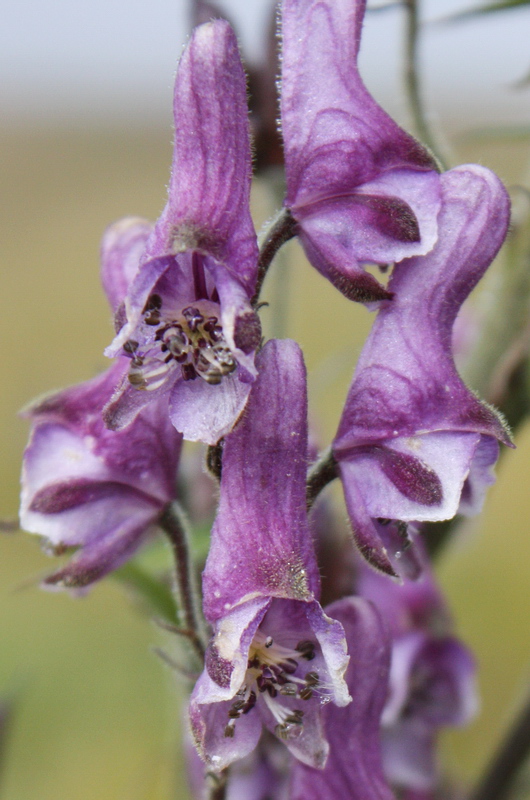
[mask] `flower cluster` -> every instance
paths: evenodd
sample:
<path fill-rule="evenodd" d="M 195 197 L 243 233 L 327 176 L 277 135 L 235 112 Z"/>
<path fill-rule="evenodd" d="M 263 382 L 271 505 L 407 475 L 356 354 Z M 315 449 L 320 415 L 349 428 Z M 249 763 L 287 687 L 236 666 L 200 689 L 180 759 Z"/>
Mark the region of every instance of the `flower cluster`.
<path fill-rule="evenodd" d="M 483 167 L 468 164 L 440 174 L 432 155 L 379 107 L 363 85 L 357 66 L 364 0 L 284 0 L 281 11 L 281 114 L 286 184 L 284 210 L 260 252 L 250 213 L 251 151 L 245 75 L 233 29 L 225 19 L 205 22 L 195 29 L 179 63 L 174 94 L 175 144 L 167 204 L 156 224 L 130 217 L 108 228 L 102 244 L 102 280 L 114 314 L 116 333 L 105 354 L 116 360 L 103 376 L 40 400 L 26 411 L 34 428 L 25 454 L 21 520 L 26 530 L 42 535 L 57 553 L 76 547 L 79 552 L 45 583 L 74 588 L 85 587 L 125 563 L 156 527 L 167 530 L 166 512 L 177 499 L 177 475 L 182 439 L 209 445 L 209 463 L 219 479 L 219 499 L 202 578 L 203 611 L 210 638 L 189 706 L 190 733 L 202 764 L 191 769 L 200 794 L 204 770 L 221 781 L 233 764 L 227 797 L 261 797 L 263 774 L 274 798 L 392 800 L 392 787 L 424 793 L 436 789 L 435 738 L 438 728 L 468 721 L 475 703 L 472 658 L 454 635 L 419 538 L 423 524 L 479 511 L 501 443 L 512 444 L 500 415 L 466 388 L 453 361 L 452 330 L 460 307 L 495 256 L 505 237 L 509 215 L 508 195 L 495 175 Z M 317 547 L 305 500 L 310 465 L 306 373 L 300 345 L 290 340 L 262 341 L 258 292 L 277 247 L 297 236 L 311 264 L 345 296 L 376 311 L 375 321 L 357 364 L 328 460 L 328 474 L 340 475 L 359 559 L 345 590 L 334 587 L 334 601 L 323 610 Z M 188 552 L 183 541 L 175 549 L 181 578 L 186 575 Z M 385 286 L 365 268 L 393 269 Z M 179 587 L 192 624 L 194 598 Z M 243 781 L 241 764 L 253 763 L 251 780 Z M 186 631 L 201 652 L 201 630 Z M 209 16 L 208 4 L 199 4 L 200 17 Z"/>

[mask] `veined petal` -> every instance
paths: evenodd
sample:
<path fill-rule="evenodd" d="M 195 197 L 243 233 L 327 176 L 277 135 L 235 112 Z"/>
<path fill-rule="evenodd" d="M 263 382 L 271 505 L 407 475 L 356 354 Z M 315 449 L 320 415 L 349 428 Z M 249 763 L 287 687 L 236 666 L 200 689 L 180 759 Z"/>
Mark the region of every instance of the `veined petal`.
<path fill-rule="evenodd" d="M 456 515 L 462 497 L 474 490 L 477 507 L 491 476 L 494 446 L 484 445 L 484 440 L 496 439 L 510 445 L 510 437 L 500 417 L 469 390 L 458 375 L 452 353 L 452 329 L 458 310 L 497 252 L 507 231 L 509 200 L 499 180 L 491 172 L 475 165 L 449 171 L 440 178 L 443 192 L 439 242 L 424 258 L 411 258 L 396 265 L 388 287 L 395 297 L 381 308 L 359 359 L 332 451 L 339 462 L 353 528 L 364 552 L 373 554 L 372 562 L 384 569 L 385 553 L 374 543 L 378 530 L 369 517 L 412 521 L 443 520 Z"/>
<path fill-rule="evenodd" d="M 174 104 L 175 124 L 175 151 L 167 205 L 155 227 L 155 232 L 147 247 L 146 259 L 195 249 L 226 264 L 247 288 L 250 296 L 253 292 L 257 267 L 257 243 L 249 209 L 251 161 L 245 77 L 235 36 L 228 22 L 218 20 L 202 25 L 195 30 L 179 64 L 175 86 Z"/>
<path fill-rule="evenodd" d="M 252 389 L 244 416 L 225 443 L 219 508 L 212 532 L 211 546 L 203 578 L 205 614 L 211 622 L 225 615 L 230 609 L 253 596 L 281 597 L 306 601 L 312 600 L 319 587 L 318 571 L 305 511 L 305 486 L 307 463 L 307 399 L 305 367 L 300 349 L 294 341 L 272 341 L 267 343 L 257 359 L 259 375 Z"/>
<path fill-rule="evenodd" d="M 375 279 L 360 268 L 361 263 L 390 264 L 414 255 L 423 255 L 431 250 L 438 236 L 437 218 L 440 207 L 440 188 L 436 165 L 427 151 L 389 117 L 368 93 L 359 75 L 357 62 L 365 0 L 284 0 L 282 23 L 283 42 L 281 111 L 285 154 L 287 194 L 285 203 L 298 223 L 298 233 L 309 261 L 350 299 L 366 303 L 391 297 Z"/>
<path fill-rule="evenodd" d="M 505 442 L 510 441 L 498 417 L 469 391 L 456 372 L 451 350 L 451 332 L 459 308 L 495 256 L 506 234 L 509 215 L 509 201 L 503 186 L 492 172 L 471 164 L 441 175 L 443 190 L 443 208 L 440 219 L 440 239 L 435 249 L 426 257 L 409 259 L 396 266 L 388 288 L 395 294 L 394 299 L 379 312 L 358 363 L 334 445 L 339 449 L 354 445 L 436 430 L 468 431 L 493 436 Z"/>
<path fill-rule="evenodd" d="M 170 423 L 165 400 L 153 403 L 138 416 L 125 433 L 107 430 L 102 418 L 102 409 L 111 395 L 115 382 L 123 376 L 124 364 L 119 362 L 93 380 L 39 400 L 24 412 L 35 424 L 24 456 L 20 521 L 28 531 L 44 536 L 58 553 L 68 547 L 79 547 L 80 551 L 69 564 L 47 579 L 49 584 L 73 587 L 91 583 L 122 564 L 140 545 L 167 503 L 174 499 L 176 471 L 180 452 L 181 438 Z"/>
<path fill-rule="evenodd" d="M 282 127 L 284 139 L 288 189 L 287 204 L 291 207 L 300 207 L 326 196 L 331 197 L 349 193 L 361 184 L 372 180 L 382 172 L 392 168 L 434 169 L 434 163 L 424 148 L 405 132 L 377 105 L 364 86 L 358 73 L 357 60 L 365 3 L 361 0 L 284 0 L 282 20 Z"/>
<path fill-rule="evenodd" d="M 199 441 L 213 445 L 230 432 L 243 411 L 250 391 L 250 385 L 240 381 L 237 375 L 229 375 L 224 378 L 220 386 L 212 385 L 197 380 L 186 382 L 182 380 L 175 382 L 171 392 L 169 410 L 171 420 L 176 429 L 182 432 L 185 439 L 189 441 Z"/>

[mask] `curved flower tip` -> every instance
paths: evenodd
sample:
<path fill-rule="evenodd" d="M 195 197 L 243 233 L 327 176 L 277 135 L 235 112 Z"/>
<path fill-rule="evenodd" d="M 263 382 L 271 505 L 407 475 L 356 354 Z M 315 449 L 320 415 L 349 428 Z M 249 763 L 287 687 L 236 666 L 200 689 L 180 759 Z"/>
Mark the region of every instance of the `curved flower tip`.
<path fill-rule="evenodd" d="M 143 411 L 126 432 L 118 433 L 107 430 L 101 418 L 101 410 L 126 366 L 122 361 L 95 379 L 43 399 L 26 412 L 34 426 L 24 457 L 22 481 L 21 524 L 28 531 L 45 537 L 54 553 L 59 554 L 70 548 L 78 549 L 76 556 L 64 567 L 46 579 L 45 584 L 74 588 L 88 585 L 120 566 L 138 549 L 167 503 L 174 499 L 174 483 L 182 439 L 169 422 L 166 404 L 162 401 Z"/>
<path fill-rule="evenodd" d="M 479 508 L 487 485 L 492 482 L 491 468 L 498 452 L 497 440 L 510 445 L 510 437 L 497 413 L 478 399 L 465 385 L 456 371 L 451 348 L 452 328 L 460 306 L 496 254 L 506 234 L 510 205 L 505 189 L 493 173 L 472 164 L 449 172 L 440 177 L 443 194 L 439 240 L 433 251 L 425 257 L 410 259 L 397 265 L 388 287 L 395 293 L 393 301 L 380 310 L 357 365 L 333 447 L 340 468 L 348 510 L 361 551 L 377 567 L 391 573 L 397 571 L 391 557 L 393 548 L 404 549 L 397 538 L 394 543 L 384 542 L 388 521 L 434 521 L 452 518 L 459 510 L 470 512 Z"/>
<path fill-rule="evenodd" d="M 284 139 L 287 188 L 286 203 L 298 223 L 298 233 L 310 262 L 350 299 L 366 302 L 391 298 L 391 294 L 361 267 L 364 261 L 384 265 L 415 255 L 424 255 L 432 249 L 438 237 L 437 219 L 440 207 L 440 185 L 436 165 L 427 151 L 391 119 L 367 92 L 358 72 L 357 59 L 365 4 L 364 0 L 284 0 L 282 18 L 283 47 L 281 101 L 282 130 Z"/>
<path fill-rule="evenodd" d="M 262 337 L 259 320 L 251 305 L 257 275 L 258 247 L 249 209 L 251 162 L 245 78 L 234 35 L 227 22 L 220 20 L 199 26 L 194 32 L 180 62 L 175 85 L 175 149 L 167 204 L 147 241 L 140 260 L 140 268 L 128 288 L 123 309 L 118 309 L 118 335 L 105 353 L 111 357 L 121 354 L 130 359 L 129 377 L 118 386 L 104 413 L 108 426 L 117 430 L 131 423 L 138 411 L 155 397 L 168 393 L 171 421 L 186 439 L 214 444 L 232 428 L 244 408 L 251 382 L 255 379 L 254 355 Z M 118 256 L 125 234 L 120 231 L 117 245 L 110 245 L 111 260 Z"/>
<path fill-rule="evenodd" d="M 324 769 L 318 770 L 300 763 L 293 764 L 290 800 L 320 800 L 325 797 L 331 800 L 393 800 L 393 795 L 383 775 L 379 723 L 387 692 L 390 652 L 388 637 L 379 614 L 371 604 L 361 598 L 347 598 L 330 605 L 325 611 L 340 622 L 344 629 L 351 657 L 346 677 L 353 703 L 342 709 L 328 704 L 323 713 L 326 733 L 331 749 Z"/>
<path fill-rule="evenodd" d="M 281 740 L 296 758 L 320 768 L 324 765 L 328 750 L 321 723 L 321 707 L 331 701 L 343 706 L 350 700 L 343 676 L 348 663 L 343 627 L 324 613 L 317 600 L 320 588 L 318 569 L 305 509 L 305 481 L 307 465 L 307 400 L 305 368 L 299 346 L 293 341 L 269 341 L 258 357 L 259 372 L 242 419 L 225 441 L 219 508 L 212 532 L 211 546 L 203 577 L 205 615 L 215 631 L 207 653 L 206 667 L 193 692 L 189 713 L 197 749 L 210 768 L 217 771 L 254 750 L 264 726 Z"/>

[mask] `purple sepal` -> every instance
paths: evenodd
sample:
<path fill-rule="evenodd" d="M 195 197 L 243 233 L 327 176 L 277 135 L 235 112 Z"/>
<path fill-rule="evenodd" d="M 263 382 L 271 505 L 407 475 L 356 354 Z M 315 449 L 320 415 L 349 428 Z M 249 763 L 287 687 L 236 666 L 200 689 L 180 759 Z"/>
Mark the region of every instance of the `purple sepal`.
<path fill-rule="evenodd" d="M 240 423 L 225 440 L 219 508 L 212 532 L 211 545 L 203 577 L 204 612 L 215 631 L 206 656 L 206 667 L 193 692 L 190 705 L 190 718 L 197 749 L 210 768 L 216 771 L 249 754 L 256 745 L 264 725 L 283 741 L 295 757 L 320 768 L 324 765 L 328 750 L 320 720 L 321 696 L 342 706 L 350 700 L 343 677 L 348 661 L 343 626 L 325 614 L 317 601 L 321 585 L 305 508 L 305 487 L 308 448 L 306 375 L 301 350 L 294 341 L 271 341 L 267 343 L 257 358 L 259 372 Z"/>
<path fill-rule="evenodd" d="M 305 509 L 305 486 L 307 467 L 307 407 L 306 374 L 301 351 L 296 342 L 271 340 L 267 343 L 257 358 L 259 373 L 253 386 L 244 416 L 225 444 L 219 506 L 212 533 L 210 549 L 203 577 L 204 608 L 207 619 L 212 622 L 226 615 L 227 611 L 251 597 L 262 596 L 310 601 L 319 593 L 319 576 Z"/>
<path fill-rule="evenodd" d="M 101 281 L 111 307 L 115 314 L 120 310 L 129 288 L 136 274 L 148 240 L 154 226 L 146 220 L 129 216 L 109 226 L 105 232 L 101 244 Z"/>
<path fill-rule="evenodd" d="M 45 537 L 56 553 L 72 547 L 80 549 L 73 560 L 63 568 L 46 579 L 46 583 L 72 587 L 85 586 L 117 568 L 132 555 L 144 540 L 166 504 L 174 499 L 176 472 L 182 439 L 170 423 L 164 401 L 153 404 L 138 416 L 132 426 L 124 433 L 115 433 L 106 428 L 101 417 L 101 410 L 128 365 L 121 360 L 101 375 L 92 380 L 41 399 L 24 412 L 34 426 L 24 457 L 22 484 L 21 524 L 28 531 Z"/>
<path fill-rule="evenodd" d="M 105 353 L 111 357 L 124 353 L 130 360 L 129 379 L 118 386 L 104 413 L 108 426 L 116 431 L 127 425 L 151 398 L 168 392 L 172 421 L 186 439 L 214 444 L 232 428 L 244 407 L 250 384 L 255 379 L 254 354 L 262 338 L 259 320 L 251 305 L 257 275 L 258 247 L 249 209 L 251 161 L 245 75 L 240 60 L 236 39 L 227 21 L 219 20 L 201 25 L 194 32 L 182 56 L 177 73 L 174 98 L 175 148 L 167 204 L 144 247 L 139 270 L 129 286 L 123 307 L 118 308 L 117 336 Z M 114 251 L 118 253 L 125 234 L 121 233 Z"/>
<path fill-rule="evenodd" d="M 388 636 L 378 613 L 371 604 L 359 598 L 347 598 L 330 605 L 326 611 L 343 625 L 351 656 L 346 679 L 352 699 L 351 704 L 344 708 L 328 705 L 323 712 L 326 733 L 331 749 L 324 769 L 317 770 L 300 763 L 293 764 L 290 800 L 314 800 L 347 798 L 351 800 L 394 800 L 383 774 L 379 723 L 387 692 L 390 650 Z"/>
<path fill-rule="evenodd" d="M 386 778 L 396 787 L 418 791 L 427 791 L 435 788 L 438 778 L 436 755 L 436 742 L 439 728 L 466 724 L 475 714 L 477 707 L 474 660 L 468 649 L 452 635 L 452 622 L 443 598 L 428 564 L 421 542 L 417 537 L 416 545 L 422 564 L 422 576 L 415 581 L 406 580 L 400 585 L 375 572 L 362 563 L 359 568 L 357 588 L 361 596 L 370 600 L 377 606 L 391 634 L 393 642 L 389 689 L 382 717 L 383 762 Z"/>
<path fill-rule="evenodd" d="M 440 207 L 440 188 L 436 165 L 426 150 L 390 118 L 368 93 L 359 75 L 357 61 L 365 2 L 346 0 L 284 0 L 282 22 L 283 37 L 281 111 L 285 154 L 287 189 L 286 203 L 298 223 L 298 234 L 311 263 L 349 298 L 363 302 L 390 298 L 391 294 L 363 269 L 362 262 L 384 264 L 397 262 L 407 257 L 429 253 L 437 239 L 437 218 Z"/>
<path fill-rule="evenodd" d="M 478 507 L 486 485 L 492 482 L 491 469 L 497 446 L 491 439 L 511 444 L 509 434 L 498 414 L 478 399 L 465 385 L 455 369 L 451 346 L 452 329 L 458 310 L 499 249 L 508 227 L 509 201 L 506 192 L 494 174 L 478 166 L 463 166 L 440 177 L 443 192 L 443 207 L 440 216 L 440 238 L 434 250 L 427 257 L 409 259 L 396 266 L 388 287 L 395 298 L 380 309 L 357 366 L 334 443 L 334 454 L 339 463 L 349 513 L 360 548 L 374 565 L 390 573 L 389 557 L 371 520 L 391 519 L 424 521 L 450 519 L 458 510 L 461 498 L 473 497 L 462 510 Z"/>

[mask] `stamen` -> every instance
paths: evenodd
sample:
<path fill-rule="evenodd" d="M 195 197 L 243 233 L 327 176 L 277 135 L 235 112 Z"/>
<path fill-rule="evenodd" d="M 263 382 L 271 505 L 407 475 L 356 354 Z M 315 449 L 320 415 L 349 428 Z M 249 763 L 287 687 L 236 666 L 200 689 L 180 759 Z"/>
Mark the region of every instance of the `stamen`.
<path fill-rule="evenodd" d="M 122 348 L 125 355 L 134 356 L 131 364 L 130 379 L 131 384 L 139 388 L 152 390 L 161 386 L 175 367 L 180 364 L 183 380 L 193 380 L 199 377 L 211 385 L 219 385 L 223 378 L 236 370 L 237 362 L 225 340 L 216 315 L 204 313 L 204 307 L 206 303 L 185 307 L 176 318 L 162 318 L 162 300 L 160 295 L 154 294 L 148 298 L 143 311 L 143 321 L 148 326 L 157 327 L 153 338 L 149 333 L 144 348 L 134 339 L 127 340 Z"/>

